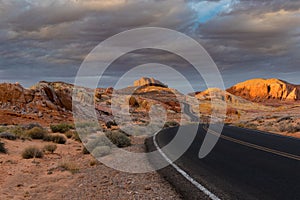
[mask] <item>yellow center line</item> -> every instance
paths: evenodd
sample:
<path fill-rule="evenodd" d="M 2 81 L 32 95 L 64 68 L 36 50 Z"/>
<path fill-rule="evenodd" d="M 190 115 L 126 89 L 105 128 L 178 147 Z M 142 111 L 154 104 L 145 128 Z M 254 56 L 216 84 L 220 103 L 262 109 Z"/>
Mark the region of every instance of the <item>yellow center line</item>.
<path fill-rule="evenodd" d="M 249 147 L 263 151 L 277 155 L 288 158 L 293 159 L 299 161 L 300 161 L 300 156 L 276 150 L 261 146 L 247 142 L 243 141 L 230 137 L 222 135 L 212 130 L 209 130 L 205 128 L 206 131 L 211 134 L 219 136 L 223 139 L 245 146 Z"/>

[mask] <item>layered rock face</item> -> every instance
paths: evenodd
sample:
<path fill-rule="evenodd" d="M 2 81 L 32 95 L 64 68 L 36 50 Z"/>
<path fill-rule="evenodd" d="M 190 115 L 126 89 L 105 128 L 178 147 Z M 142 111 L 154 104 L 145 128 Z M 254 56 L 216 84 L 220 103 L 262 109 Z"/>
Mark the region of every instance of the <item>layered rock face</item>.
<path fill-rule="evenodd" d="M 36 112 L 46 110 L 48 109 L 57 111 L 68 110 L 70 111 L 72 108 L 72 98 L 71 98 L 73 86 L 69 84 L 56 82 L 52 83 L 44 82 L 40 82 L 29 89 L 24 89 L 21 85 L 17 83 L 13 84 L 9 83 L 4 83 L 0 84 L 0 105 L 2 109 L 12 109 L 17 111 L 19 110 L 23 112 Z"/>
<path fill-rule="evenodd" d="M 134 86 L 136 87 L 151 86 L 155 86 L 167 88 L 168 86 L 159 81 L 154 79 L 155 78 L 150 78 L 142 77 L 142 78 L 134 82 Z"/>
<path fill-rule="evenodd" d="M 270 100 L 274 100 L 293 101 L 300 100 L 300 86 L 295 85 L 291 84 L 288 83 L 278 79 L 253 79 L 238 84 L 226 90 L 228 92 L 236 96 L 239 96 L 245 99 L 252 101 L 258 102 L 262 102 Z"/>

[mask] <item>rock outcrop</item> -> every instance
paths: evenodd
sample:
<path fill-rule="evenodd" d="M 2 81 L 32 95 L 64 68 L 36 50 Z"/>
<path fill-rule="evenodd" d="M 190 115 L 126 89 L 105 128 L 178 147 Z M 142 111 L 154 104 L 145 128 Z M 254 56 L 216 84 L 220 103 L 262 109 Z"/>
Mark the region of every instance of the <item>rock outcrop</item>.
<path fill-rule="evenodd" d="M 293 101 L 300 100 L 300 86 L 294 85 L 278 79 L 253 79 L 238 84 L 226 90 L 228 92 L 236 96 L 239 96 L 245 99 L 256 102 L 265 102 L 271 100 Z"/>
<path fill-rule="evenodd" d="M 155 86 L 167 88 L 168 86 L 159 81 L 154 79 L 155 78 L 150 78 L 142 77 L 142 78 L 134 82 L 134 86 L 136 87 L 151 86 Z"/>

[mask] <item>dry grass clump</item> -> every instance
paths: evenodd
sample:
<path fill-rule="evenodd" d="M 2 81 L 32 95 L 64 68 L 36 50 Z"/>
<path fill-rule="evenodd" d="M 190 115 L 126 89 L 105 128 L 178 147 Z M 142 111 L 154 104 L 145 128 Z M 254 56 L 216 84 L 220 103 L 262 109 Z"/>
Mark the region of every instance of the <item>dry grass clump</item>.
<path fill-rule="evenodd" d="M 67 140 L 64 135 L 58 134 L 50 134 L 44 137 L 44 141 L 48 141 L 53 142 L 59 144 L 65 144 Z"/>
<path fill-rule="evenodd" d="M 26 159 L 37 158 L 42 158 L 43 156 L 43 151 L 41 151 L 38 147 L 32 146 L 33 147 L 29 147 L 25 148 L 23 152 L 22 153 L 22 158 Z"/>
<path fill-rule="evenodd" d="M 45 145 L 43 149 L 45 152 L 48 152 L 53 154 L 57 148 L 57 145 L 53 144 L 47 144 L 49 145 Z"/>
<path fill-rule="evenodd" d="M 64 170 L 70 171 L 72 174 L 79 172 L 79 168 L 77 164 L 73 162 L 69 161 L 63 161 L 59 164 L 59 168 L 60 167 Z"/>
<path fill-rule="evenodd" d="M 46 138 L 47 133 L 45 129 L 39 127 L 35 127 L 31 129 L 26 131 L 25 134 L 27 136 L 32 139 L 44 139 L 45 136 Z"/>
<path fill-rule="evenodd" d="M 65 133 L 71 129 L 75 128 L 74 127 L 73 125 L 62 123 L 63 124 L 50 125 L 50 129 L 51 129 L 53 133 L 59 133 L 57 132 L 61 133 Z"/>
<path fill-rule="evenodd" d="M 279 126 L 278 128 L 280 132 L 294 133 L 299 132 L 300 132 L 300 125 L 298 122 L 296 125 L 289 123 L 281 122 L 280 121 Z"/>

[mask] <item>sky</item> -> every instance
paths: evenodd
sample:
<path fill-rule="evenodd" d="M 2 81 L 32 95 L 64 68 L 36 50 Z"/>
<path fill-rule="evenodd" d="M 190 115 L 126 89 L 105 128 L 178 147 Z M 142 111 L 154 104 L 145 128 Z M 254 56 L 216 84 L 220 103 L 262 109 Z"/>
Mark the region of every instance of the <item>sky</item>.
<path fill-rule="evenodd" d="M 135 28 L 150 27 L 163 27 L 181 32 L 191 37 L 200 43 L 208 52 L 217 65 L 222 75 L 226 87 L 251 78 L 279 78 L 292 83 L 300 84 L 300 72 L 299 68 L 300 60 L 300 1 L 295 0 L 156 0 L 33 0 L 0 0 L 0 82 L 19 82 L 27 87 L 41 80 L 73 82 L 78 70 L 86 56 L 101 42 L 118 33 Z M 124 72 L 131 67 L 147 63 L 158 63 L 188 70 L 185 62 L 168 52 L 156 52 L 144 50 L 139 52 L 133 52 L 120 58 L 106 75 L 107 82 L 100 86 L 109 86 Z M 186 74 L 196 89 L 201 90 L 205 88 L 202 80 L 191 72 Z M 169 86 L 180 87 L 180 82 L 165 74 L 165 81 Z M 155 77 L 164 74 L 148 66 L 149 73 Z M 142 73 L 137 73 L 133 79 L 143 75 Z"/>

